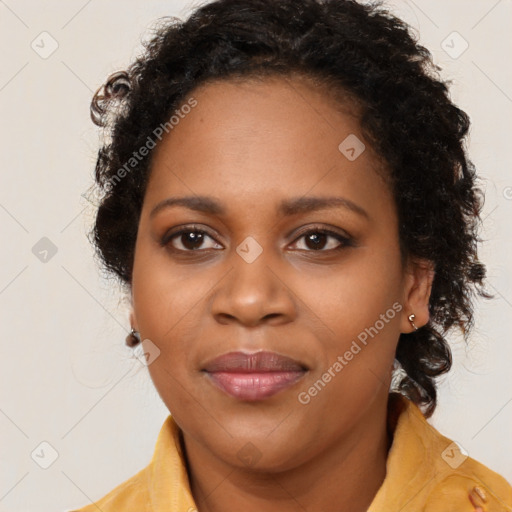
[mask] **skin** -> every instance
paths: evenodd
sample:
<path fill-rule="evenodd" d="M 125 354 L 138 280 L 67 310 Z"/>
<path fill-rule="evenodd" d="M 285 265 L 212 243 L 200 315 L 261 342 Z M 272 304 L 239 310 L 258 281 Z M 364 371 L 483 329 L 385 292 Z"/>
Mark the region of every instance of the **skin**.
<path fill-rule="evenodd" d="M 192 491 L 200 512 L 236 510 L 255 511 L 338 510 L 366 511 L 384 479 L 389 442 L 386 430 L 387 402 L 392 366 L 399 335 L 413 330 L 407 316 L 414 312 L 418 328 L 428 322 L 428 302 L 434 272 L 426 261 L 409 261 L 403 266 L 400 258 L 397 217 L 392 193 L 379 173 L 381 164 L 369 145 L 355 161 L 349 161 L 337 147 L 351 133 L 364 142 L 357 117 L 334 101 L 326 89 L 315 87 L 305 78 L 290 77 L 248 81 L 221 81 L 200 86 L 192 95 L 199 102 L 156 147 L 140 219 L 133 271 L 131 323 L 143 339 L 150 339 L 162 352 L 148 367 L 157 391 L 182 430 Z M 310 369 L 299 382 L 269 398 L 256 402 L 239 401 L 214 387 L 201 369 L 207 361 L 230 350 L 272 350 L 302 362 Z M 396 301 L 403 307 L 324 388 L 305 405 L 298 400 L 299 393 L 307 391 L 367 327 L 373 326 Z M 282 200 L 305 196 L 346 198 L 367 211 L 367 217 L 342 206 L 278 217 L 276 209 Z M 211 195 L 226 209 L 224 214 L 201 213 L 182 206 L 164 208 L 151 218 L 151 210 L 169 196 Z M 173 237 L 164 247 L 159 243 L 172 228 L 192 224 L 208 233 L 193 251 L 190 235 Z M 316 248 L 303 233 L 327 228 L 353 239 L 349 246 L 330 235 Z M 250 235 L 263 250 L 256 260 L 248 264 L 235 250 Z"/>

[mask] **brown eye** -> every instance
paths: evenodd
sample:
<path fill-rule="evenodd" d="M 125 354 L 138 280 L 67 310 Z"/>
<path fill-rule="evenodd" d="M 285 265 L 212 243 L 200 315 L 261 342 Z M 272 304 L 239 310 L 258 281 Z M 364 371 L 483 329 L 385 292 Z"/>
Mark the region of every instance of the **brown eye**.
<path fill-rule="evenodd" d="M 339 250 L 344 248 L 344 247 L 352 245 L 350 239 L 338 233 L 323 229 L 314 229 L 302 234 L 297 240 L 304 239 L 304 248 L 299 247 L 299 250 L 303 250 L 317 252 L 326 252 L 332 250 Z"/>
<path fill-rule="evenodd" d="M 203 249 L 217 249 L 222 248 L 210 235 L 203 230 L 188 227 L 172 233 L 165 235 L 161 242 L 161 246 L 171 246 L 172 249 L 177 251 L 188 252 L 197 251 Z M 205 243 L 210 240 L 209 246 L 205 246 Z"/>
<path fill-rule="evenodd" d="M 186 250 L 195 250 L 200 248 L 204 241 L 204 233 L 193 231 L 189 232 L 183 233 L 179 236 L 178 240 L 181 244 Z"/>

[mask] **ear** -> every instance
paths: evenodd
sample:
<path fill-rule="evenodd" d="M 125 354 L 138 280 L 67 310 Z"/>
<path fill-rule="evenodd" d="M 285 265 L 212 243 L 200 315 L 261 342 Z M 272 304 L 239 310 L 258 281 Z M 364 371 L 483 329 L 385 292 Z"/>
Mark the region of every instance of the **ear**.
<path fill-rule="evenodd" d="M 131 296 L 130 301 L 130 305 L 129 322 L 130 327 L 131 327 L 137 331 L 139 331 L 133 303 L 133 299 Z"/>
<path fill-rule="evenodd" d="M 138 330 L 136 323 L 135 316 L 133 308 L 130 311 L 129 317 L 130 325 L 133 329 Z"/>
<path fill-rule="evenodd" d="M 407 265 L 405 277 L 403 304 L 401 323 L 401 332 L 406 333 L 414 332 L 414 328 L 408 318 L 411 313 L 415 315 L 414 324 L 419 328 L 429 322 L 429 302 L 433 280 L 435 275 L 434 265 L 432 261 L 423 259 L 419 260 L 410 259 Z"/>

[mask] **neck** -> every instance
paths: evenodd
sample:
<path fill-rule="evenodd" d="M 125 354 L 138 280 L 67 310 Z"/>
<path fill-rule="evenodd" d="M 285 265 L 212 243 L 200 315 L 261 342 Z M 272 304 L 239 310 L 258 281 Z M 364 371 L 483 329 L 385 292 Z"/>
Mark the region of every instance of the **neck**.
<path fill-rule="evenodd" d="M 327 512 L 346 510 L 353 512 L 366 512 L 386 476 L 386 462 L 391 439 L 387 427 L 387 397 L 375 401 L 358 423 L 332 446 L 315 457 L 290 470 L 271 473 L 258 472 L 226 464 L 185 436 L 184 443 L 192 494 L 200 512 L 222 512 L 241 509 L 245 512 L 284 512 L 302 510 L 320 510 Z"/>

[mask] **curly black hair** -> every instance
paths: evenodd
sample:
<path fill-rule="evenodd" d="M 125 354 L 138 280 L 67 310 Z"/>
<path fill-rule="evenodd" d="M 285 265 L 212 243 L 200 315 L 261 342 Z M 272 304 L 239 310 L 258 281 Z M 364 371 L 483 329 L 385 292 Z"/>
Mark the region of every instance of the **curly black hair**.
<path fill-rule="evenodd" d="M 477 258 L 478 233 L 483 197 L 473 165 L 466 155 L 465 140 L 469 127 L 469 117 L 449 99 L 448 83 L 439 78 L 440 69 L 406 24 L 389 13 L 381 3 L 361 4 L 353 0 L 217 0 L 197 8 L 185 21 L 172 17 L 161 18 L 155 26 L 152 38 L 144 43 L 144 52 L 125 70 L 111 75 L 95 95 L 90 106 L 93 122 L 103 127 L 106 137 L 99 151 L 95 171 L 96 186 L 101 195 L 94 226 L 89 236 L 107 273 L 118 277 L 123 286 L 130 287 L 139 219 L 151 165 L 152 150 L 137 152 L 139 148 L 147 147 L 158 126 L 170 127 L 168 118 L 179 110 L 199 85 L 214 81 L 300 75 L 329 86 L 333 99 L 340 92 L 353 98 L 358 104 L 363 134 L 386 165 L 398 212 L 400 247 L 403 255 L 432 261 L 435 271 L 429 306 L 430 318 L 428 324 L 409 334 L 401 334 L 395 355 L 403 370 L 397 389 L 420 407 L 427 418 L 432 415 L 437 403 L 435 378 L 451 369 L 452 359 L 446 335 L 451 328 L 458 327 L 466 339 L 473 324 L 473 301 L 475 294 L 488 298 L 493 297 L 484 290 L 485 267 Z"/>

